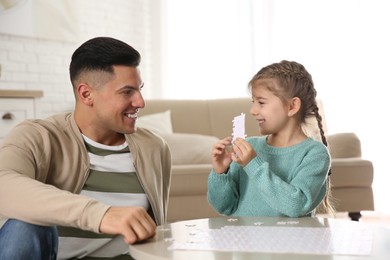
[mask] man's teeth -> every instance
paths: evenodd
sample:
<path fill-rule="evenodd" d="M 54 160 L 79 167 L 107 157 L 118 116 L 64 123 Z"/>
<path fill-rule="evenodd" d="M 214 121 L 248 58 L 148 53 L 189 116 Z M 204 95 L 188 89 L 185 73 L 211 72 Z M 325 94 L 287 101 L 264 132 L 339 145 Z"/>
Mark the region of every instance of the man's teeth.
<path fill-rule="evenodd" d="M 127 114 L 127 117 L 130 118 L 137 118 L 137 114 Z"/>

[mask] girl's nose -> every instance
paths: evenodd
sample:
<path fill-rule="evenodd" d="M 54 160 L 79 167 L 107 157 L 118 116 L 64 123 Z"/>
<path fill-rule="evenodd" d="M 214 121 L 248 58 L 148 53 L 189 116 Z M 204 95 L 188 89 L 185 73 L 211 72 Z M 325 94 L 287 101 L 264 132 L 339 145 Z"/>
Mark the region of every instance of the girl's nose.
<path fill-rule="evenodd" d="M 254 104 L 253 103 L 252 108 L 251 106 L 249 113 L 250 111 L 250 114 L 254 116 L 258 114 L 258 110 L 256 109 Z"/>

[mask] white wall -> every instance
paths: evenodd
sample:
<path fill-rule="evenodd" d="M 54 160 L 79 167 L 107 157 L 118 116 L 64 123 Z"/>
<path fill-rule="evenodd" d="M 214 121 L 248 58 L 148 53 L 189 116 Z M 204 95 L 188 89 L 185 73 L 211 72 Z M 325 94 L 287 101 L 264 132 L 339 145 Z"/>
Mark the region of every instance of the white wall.
<path fill-rule="evenodd" d="M 153 0 L 109 0 L 69 0 L 72 4 L 72 11 L 77 19 L 74 30 L 77 35 L 76 41 L 44 39 L 51 36 L 45 37 L 40 34 L 40 38 L 0 33 L 0 63 L 1 67 L 0 82 L 0 89 L 29 90 L 40 90 L 44 91 L 44 96 L 37 100 L 37 117 L 44 117 L 59 112 L 73 109 L 74 103 L 74 98 L 68 72 L 71 55 L 80 44 L 89 39 L 98 36 L 111 36 L 124 41 L 136 48 L 142 54 L 141 71 L 145 85 L 143 93 L 147 97 L 154 97 L 159 95 L 160 91 L 159 83 L 161 80 L 160 61 L 150 57 L 160 55 L 160 35 L 159 28 L 160 10 L 158 1 L 152 4 Z M 45 23 L 53 23 L 49 15 Z"/>

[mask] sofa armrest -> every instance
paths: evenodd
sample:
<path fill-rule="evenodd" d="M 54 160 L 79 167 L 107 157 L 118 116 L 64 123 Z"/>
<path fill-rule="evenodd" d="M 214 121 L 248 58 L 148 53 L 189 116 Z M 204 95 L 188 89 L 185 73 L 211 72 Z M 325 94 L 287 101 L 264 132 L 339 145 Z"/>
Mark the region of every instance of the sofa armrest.
<path fill-rule="evenodd" d="M 331 155 L 332 159 L 337 158 L 360 158 L 361 156 L 361 143 L 358 137 L 355 133 L 338 133 L 336 134 L 328 135 L 327 138 L 329 150 Z"/>
<path fill-rule="evenodd" d="M 333 189 L 334 188 L 349 187 L 371 187 L 373 182 L 374 174 L 373 164 L 371 161 L 359 158 L 336 158 L 331 161 L 332 174 L 330 176 Z"/>

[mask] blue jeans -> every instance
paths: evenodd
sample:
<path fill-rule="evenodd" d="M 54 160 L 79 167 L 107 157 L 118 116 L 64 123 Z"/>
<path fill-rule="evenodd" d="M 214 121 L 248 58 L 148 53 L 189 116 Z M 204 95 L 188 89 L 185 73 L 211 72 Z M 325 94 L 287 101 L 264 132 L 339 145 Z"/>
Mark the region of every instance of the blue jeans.
<path fill-rule="evenodd" d="M 0 230 L 0 260 L 47 260 L 56 259 L 58 247 L 58 235 L 56 227 L 49 227 L 36 225 L 13 219 L 9 219 L 2 227 Z"/>

